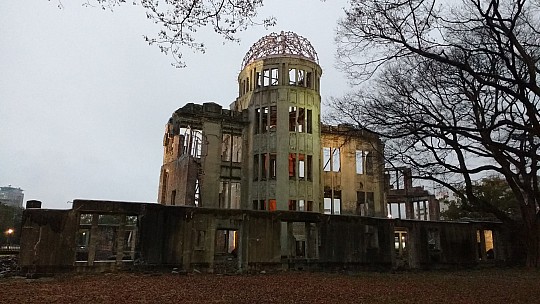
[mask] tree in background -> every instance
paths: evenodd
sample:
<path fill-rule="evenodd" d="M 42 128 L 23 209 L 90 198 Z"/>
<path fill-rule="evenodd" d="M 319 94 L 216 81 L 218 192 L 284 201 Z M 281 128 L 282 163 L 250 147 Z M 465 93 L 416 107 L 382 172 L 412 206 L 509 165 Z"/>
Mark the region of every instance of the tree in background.
<path fill-rule="evenodd" d="M 385 141 L 388 161 L 395 165 L 411 166 L 415 178 L 434 181 L 448 188 L 458 195 L 461 201 L 482 208 L 484 212 L 491 213 L 510 227 L 521 226 L 502 209 L 486 202 L 476 189 L 476 179 L 495 173 L 503 177 L 518 204 L 523 224 L 520 234 L 526 239 L 527 266 L 540 267 L 540 196 L 538 176 L 540 137 L 540 90 L 538 78 L 540 53 L 540 1 L 472 0 L 451 1 L 427 0 L 368 0 L 363 1 L 351 1 L 345 17 L 339 21 L 338 36 L 338 55 L 341 66 L 361 89 L 344 97 L 331 100 L 336 120 L 356 124 L 380 135 Z"/>
<path fill-rule="evenodd" d="M 477 204 L 459 199 L 455 200 L 445 200 L 448 209 L 441 212 L 441 217 L 446 220 L 461 220 L 465 219 L 486 220 L 497 220 L 497 216 L 484 210 L 495 208 L 503 212 L 516 221 L 521 221 L 521 214 L 519 208 L 519 204 L 508 184 L 501 176 L 491 176 L 482 179 L 478 182 L 474 183 L 473 191 L 478 199 Z M 489 205 L 492 207 L 486 208 L 484 205 Z"/>
<path fill-rule="evenodd" d="M 8 236 L 6 233 L 9 229 L 13 229 L 13 233 L 9 237 L 9 244 L 19 244 L 22 224 L 22 217 L 23 209 L 21 208 L 10 206 L 0 203 L 0 245 L 8 244 Z"/>
<path fill-rule="evenodd" d="M 159 26 L 160 30 L 154 37 L 148 36 L 143 37 L 149 44 L 157 46 L 163 53 L 172 55 L 174 60 L 173 67 L 185 67 L 186 63 L 182 58 L 182 52 L 189 49 L 199 52 L 205 52 L 205 44 L 196 38 L 197 31 L 210 26 L 213 31 L 228 41 L 238 41 L 237 34 L 242 31 L 254 25 L 272 26 L 276 23 L 273 17 L 257 20 L 257 11 L 263 4 L 263 0 L 168 0 L 164 1 L 154 0 L 135 0 L 131 1 L 121 0 L 83 0 L 83 6 L 96 7 L 106 10 L 113 10 L 123 5 L 140 5 L 145 9 L 147 18 Z M 64 8 L 62 2 L 58 0 L 58 8 Z"/>

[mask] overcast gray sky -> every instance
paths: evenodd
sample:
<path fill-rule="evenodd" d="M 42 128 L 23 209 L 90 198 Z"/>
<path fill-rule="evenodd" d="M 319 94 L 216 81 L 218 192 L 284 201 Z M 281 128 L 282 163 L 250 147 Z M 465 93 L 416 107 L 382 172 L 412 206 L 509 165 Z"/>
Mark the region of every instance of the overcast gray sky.
<path fill-rule="evenodd" d="M 0 152 L 0 186 L 11 185 L 24 189 L 25 198 L 42 200 L 45 208 L 70 208 L 68 201 L 79 198 L 156 202 L 160 167 L 162 160 L 162 141 L 164 126 L 173 111 L 189 102 L 215 101 L 226 108 L 237 96 L 237 78 L 242 60 L 249 47 L 261 37 L 272 32 L 293 31 L 311 41 L 318 53 L 323 72 L 321 91 L 323 101 L 346 92 L 349 88 L 343 74 L 334 68 L 335 60 L 334 32 L 337 20 L 342 14 L 347 1 L 289 0 L 268 0 L 260 15 L 274 15 L 279 21 L 273 29 L 253 28 L 240 35 L 241 43 L 223 43 L 223 39 L 209 31 L 202 31 L 200 38 L 208 46 L 206 54 L 197 54 L 185 49 L 188 68 L 178 69 L 171 66 L 172 59 L 145 43 L 142 36 L 153 34 L 159 29 L 145 17 L 145 11 L 139 6 L 124 5 L 113 12 L 81 7 L 82 1 L 63 1 L 64 9 L 58 9 L 55 0 L 0 1 Z"/>

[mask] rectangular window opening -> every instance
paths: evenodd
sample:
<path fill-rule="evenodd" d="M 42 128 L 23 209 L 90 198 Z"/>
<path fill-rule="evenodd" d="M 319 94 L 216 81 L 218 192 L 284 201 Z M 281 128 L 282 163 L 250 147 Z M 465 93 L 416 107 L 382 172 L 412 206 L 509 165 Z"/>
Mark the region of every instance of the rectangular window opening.
<path fill-rule="evenodd" d="M 300 86 L 305 86 L 305 71 L 303 70 L 297 70 L 298 74 L 297 79 L 297 85 Z"/>
<path fill-rule="evenodd" d="M 313 201 L 308 201 L 307 204 L 307 211 L 309 212 L 314 211 L 313 208 Z"/>
<path fill-rule="evenodd" d="M 289 108 L 289 131 L 291 132 L 295 132 L 296 130 L 296 112 L 297 108 L 293 106 L 292 106 L 290 107 Z"/>
<path fill-rule="evenodd" d="M 331 159 L 330 154 L 331 148 L 327 147 L 323 147 L 323 171 L 328 172 L 332 171 L 331 170 L 331 162 L 330 164 Z"/>
<path fill-rule="evenodd" d="M 295 86 L 297 82 L 297 78 L 296 69 L 292 68 L 290 68 L 289 71 L 289 85 Z"/>
<path fill-rule="evenodd" d="M 277 107 L 275 106 L 271 106 L 270 109 L 269 129 L 271 131 L 276 131 L 277 121 Z"/>
<path fill-rule="evenodd" d="M 332 171 L 335 172 L 339 172 L 340 170 L 340 149 L 335 147 L 332 153 Z"/>
<path fill-rule="evenodd" d="M 341 215 L 341 191 L 339 190 L 334 190 L 333 193 L 333 214 L 339 215 L 340 213 Z"/>
<path fill-rule="evenodd" d="M 312 110 L 308 109 L 307 111 L 306 126 L 306 131 L 308 134 L 312 134 Z"/>
<path fill-rule="evenodd" d="M 241 162 L 242 160 L 242 137 L 238 135 L 234 135 L 233 137 L 232 135 L 232 153 L 231 158 L 232 162 Z"/>
<path fill-rule="evenodd" d="M 289 156 L 289 179 L 295 179 L 296 177 L 296 154 L 294 153 L 290 153 Z"/>
<path fill-rule="evenodd" d="M 297 205 L 295 204 L 297 204 L 296 200 L 289 200 L 288 205 L 288 209 L 291 211 L 296 211 L 297 209 Z"/>
<path fill-rule="evenodd" d="M 256 72 L 256 88 L 260 88 L 262 85 L 262 79 L 261 74 L 260 72 Z"/>
<path fill-rule="evenodd" d="M 228 181 L 221 181 L 220 183 L 219 196 L 219 207 L 223 209 L 225 209 L 229 208 L 230 204 L 230 182 Z"/>
<path fill-rule="evenodd" d="M 240 209 L 241 191 L 241 183 L 237 182 L 231 182 L 231 188 L 230 192 L 231 196 L 230 201 L 230 208 L 233 209 Z"/>
<path fill-rule="evenodd" d="M 222 148 L 221 157 L 222 161 L 229 161 L 231 160 L 232 146 L 232 136 L 233 135 L 224 133 L 222 136 Z"/>
<path fill-rule="evenodd" d="M 374 173 L 373 155 L 374 154 L 369 151 L 365 151 L 365 160 L 366 158 L 365 165 L 365 170 L 367 175 L 373 175 Z"/>
<path fill-rule="evenodd" d="M 173 190 L 171 194 L 171 205 L 176 205 L 176 190 Z"/>
<path fill-rule="evenodd" d="M 297 128 L 298 132 L 305 132 L 305 108 L 300 108 L 302 107 L 298 108 L 297 124 Z"/>
<path fill-rule="evenodd" d="M 323 202 L 324 214 L 332 214 L 332 190 L 330 189 L 324 189 L 324 198 Z"/>
<path fill-rule="evenodd" d="M 261 110 L 260 108 L 256 108 L 255 111 L 255 123 L 254 127 L 255 133 L 256 134 L 260 133 L 260 124 L 261 114 Z"/>
<path fill-rule="evenodd" d="M 270 71 L 269 69 L 265 69 L 264 71 L 263 69 L 263 87 L 264 85 L 266 87 L 270 85 Z"/>
<path fill-rule="evenodd" d="M 277 206 L 276 201 L 275 199 L 270 199 L 269 202 L 268 210 L 271 211 L 273 211 L 277 210 Z"/>
<path fill-rule="evenodd" d="M 359 150 L 356 150 L 355 158 L 356 162 L 356 174 L 364 174 L 364 164 L 363 155 L 363 151 Z"/>
<path fill-rule="evenodd" d="M 261 154 L 262 159 L 261 174 L 261 180 L 267 180 L 269 168 L 269 158 L 268 154 L 264 153 L 265 154 Z"/>
<path fill-rule="evenodd" d="M 261 117 L 261 122 L 262 132 L 265 133 L 268 131 L 269 125 L 268 126 L 269 111 L 268 107 L 264 107 L 262 108 Z"/>
<path fill-rule="evenodd" d="M 274 153 L 270 153 L 270 157 L 269 162 L 270 160 L 269 178 L 272 179 L 276 179 L 277 173 L 277 155 Z"/>
<path fill-rule="evenodd" d="M 270 84 L 271 86 L 275 86 L 279 85 L 279 72 L 278 68 L 273 68 L 270 70 L 271 74 L 271 82 Z"/>
<path fill-rule="evenodd" d="M 311 72 L 307 72 L 306 77 L 306 87 L 311 88 L 312 88 L 312 74 Z"/>
<path fill-rule="evenodd" d="M 311 181 L 312 179 L 313 172 L 313 168 L 312 155 L 307 155 L 306 168 L 306 176 L 307 180 Z"/>
<path fill-rule="evenodd" d="M 306 175 L 306 169 L 305 158 L 305 154 L 298 154 L 298 177 L 301 179 L 305 179 Z"/>
<path fill-rule="evenodd" d="M 233 254 L 236 250 L 238 244 L 237 235 L 237 230 L 216 229 L 215 250 L 215 254 Z"/>
<path fill-rule="evenodd" d="M 367 214 L 367 208 L 365 192 L 363 191 L 357 191 L 357 196 L 356 213 L 357 215 L 366 216 Z"/>

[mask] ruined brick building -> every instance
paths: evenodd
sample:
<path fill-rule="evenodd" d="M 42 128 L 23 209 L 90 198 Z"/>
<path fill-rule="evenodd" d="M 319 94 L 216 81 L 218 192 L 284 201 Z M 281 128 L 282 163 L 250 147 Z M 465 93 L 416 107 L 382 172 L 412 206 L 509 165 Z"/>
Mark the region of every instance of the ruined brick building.
<path fill-rule="evenodd" d="M 307 40 L 291 32 L 283 32 L 264 37 L 254 44 L 244 58 L 238 79 L 239 95 L 227 111 L 215 103 L 188 104 L 174 112 L 166 126 L 164 141 L 164 157 L 161 172 L 158 202 L 165 205 L 180 205 L 219 208 L 262 210 L 291 210 L 337 214 L 353 214 L 383 217 L 387 215 L 384 193 L 384 177 L 381 141 L 374 134 L 347 126 L 332 126 L 322 125 L 320 119 L 321 106 L 320 79 L 323 72 L 318 63 L 317 53 Z"/>
<path fill-rule="evenodd" d="M 143 267 L 178 267 L 188 271 L 195 269 L 219 272 L 271 269 L 355 269 L 410 267 L 419 268 L 462 266 L 508 261 L 507 232 L 501 224 L 488 222 L 469 222 L 451 223 L 438 221 L 438 206 L 433 196 L 422 188 L 412 186 L 410 170 L 406 168 L 384 169 L 382 142 L 374 134 L 345 125 L 331 126 L 321 124 L 320 78 L 323 72 L 314 49 L 307 40 L 292 32 L 267 35 L 255 43 L 244 58 L 238 79 L 239 95 L 228 110 L 215 103 L 187 104 L 174 112 L 166 126 L 158 198 L 159 204 L 86 200 L 74 200 L 71 210 L 49 210 L 29 208 L 25 210 L 22 228 L 20 266 L 29 272 L 80 271 L 99 271 Z"/>

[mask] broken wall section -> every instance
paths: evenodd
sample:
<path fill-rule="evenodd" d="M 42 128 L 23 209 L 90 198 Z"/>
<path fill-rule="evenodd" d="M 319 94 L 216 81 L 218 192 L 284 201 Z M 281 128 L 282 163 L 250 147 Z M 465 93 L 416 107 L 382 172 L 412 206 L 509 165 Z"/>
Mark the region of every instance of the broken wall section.
<path fill-rule="evenodd" d="M 297 269 L 326 270 L 356 270 L 404 268 L 430 268 L 464 266 L 471 267 L 480 264 L 497 264 L 508 260 L 508 240 L 501 224 L 488 222 L 476 223 L 458 223 L 328 215 L 311 212 L 281 211 L 270 212 L 247 210 L 201 208 L 142 203 L 82 200 L 74 200 L 72 210 L 51 210 L 31 209 L 25 210 L 21 247 L 20 266 L 27 272 L 89 271 L 94 272 L 139 268 L 181 268 L 189 271 L 195 269 L 210 272 L 232 272 Z"/>
<path fill-rule="evenodd" d="M 158 203 L 168 205 L 201 206 L 215 208 L 237 206 L 239 209 L 240 199 L 231 194 L 240 193 L 242 176 L 242 164 L 246 147 L 245 135 L 247 123 L 247 113 L 222 109 L 220 105 L 213 103 L 205 103 L 201 105 L 190 103 L 174 112 L 165 128 L 163 164 L 161 168 L 158 198 Z"/>
<path fill-rule="evenodd" d="M 383 149 L 382 143 L 376 135 L 365 130 L 357 129 L 349 125 L 329 126 L 324 125 L 321 130 L 322 168 L 322 189 L 323 205 L 321 209 L 326 214 L 338 214 L 386 217 L 386 207 L 384 194 Z"/>

